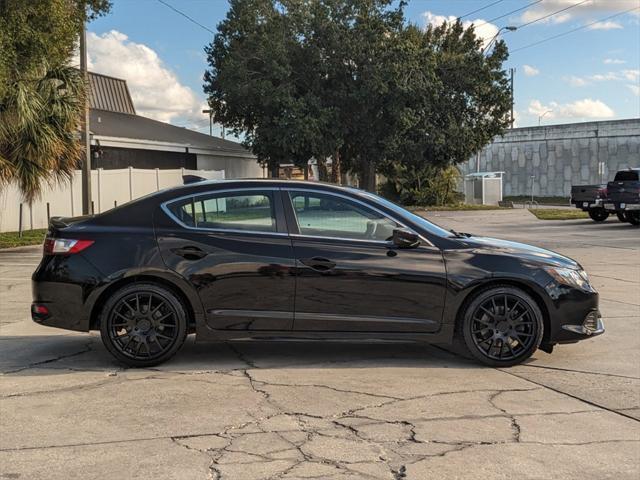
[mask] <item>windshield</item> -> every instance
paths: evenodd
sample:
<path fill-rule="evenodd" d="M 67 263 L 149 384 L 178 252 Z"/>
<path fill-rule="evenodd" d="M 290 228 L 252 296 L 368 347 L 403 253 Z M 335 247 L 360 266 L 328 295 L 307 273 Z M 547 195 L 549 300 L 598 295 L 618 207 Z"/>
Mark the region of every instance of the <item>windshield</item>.
<path fill-rule="evenodd" d="M 382 197 L 375 194 L 354 188 L 359 194 L 369 198 L 379 204 L 383 205 L 401 217 L 406 219 L 417 225 L 432 234 L 442 237 L 450 237 L 455 236 L 449 231 L 444 229 L 420 216 L 413 213 L 390 201 Z"/>

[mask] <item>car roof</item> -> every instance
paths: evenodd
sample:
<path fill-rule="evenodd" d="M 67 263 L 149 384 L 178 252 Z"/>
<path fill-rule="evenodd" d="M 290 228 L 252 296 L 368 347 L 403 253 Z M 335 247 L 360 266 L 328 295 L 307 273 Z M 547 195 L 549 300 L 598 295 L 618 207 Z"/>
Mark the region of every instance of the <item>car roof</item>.
<path fill-rule="evenodd" d="M 197 193 L 211 190 L 215 190 L 236 187 L 258 187 L 262 185 L 272 187 L 286 187 L 313 188 L 338 191 L 349 192 L 354 194 L 363 191 L 355 187 L 349 186 L 343 186 L 325 182 L 302 180 L 294 180 L 267 178 L 245 178 L 241 179 L 228 179 L 206 180 L 195 182 L 168 188 L 163 192 L 174 194 L 178 193 L 186 195 L 192 192 Z"/>

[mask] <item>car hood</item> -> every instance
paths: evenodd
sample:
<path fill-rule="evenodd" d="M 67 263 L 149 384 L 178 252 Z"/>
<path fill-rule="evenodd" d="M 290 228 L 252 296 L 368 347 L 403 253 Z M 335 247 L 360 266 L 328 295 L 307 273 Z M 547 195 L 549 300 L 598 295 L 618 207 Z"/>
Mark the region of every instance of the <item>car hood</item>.
<path fill-rule="evenodd" d="M 489 253 L 500 254 L 514 256 L 527 261 L 541 265 L 553 266 L 574 269 L 578 269 L 582 268 L 579 263 L 572 259 L 564 256 L 552 251 L 527 244 L 494 238 L 472 236 L 464 239 L 464 242 L 471 248 L 480 249 Z"/>

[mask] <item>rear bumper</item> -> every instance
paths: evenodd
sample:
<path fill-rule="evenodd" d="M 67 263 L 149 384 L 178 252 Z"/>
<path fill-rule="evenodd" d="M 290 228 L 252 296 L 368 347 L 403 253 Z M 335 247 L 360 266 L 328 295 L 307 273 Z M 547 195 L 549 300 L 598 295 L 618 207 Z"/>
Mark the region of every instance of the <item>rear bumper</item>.
<path fill-rule="evenodd" d="M 31 309 L 31 315 L 33 321 L 42 325 L 65 329 L 80 331 L 89 331 L 89 317 L 85 312 L 85 306 L 83 300 L 83 296 L 82 287 L 78 285 L 58 283 L 59 282 L 36 282 L 32 282 L 33 301 Z M 37 306 L 45 307 L 48 313 L 43 315 L 37 312 Z"/>
<path fill-rule="evenodd" d="M 602 199 L 594 199 L 596 200 L 582 201 L 572 200 L 571 203 L 577 208 L 579 208 L 586 211 L 592 208 L 602 208 L 604 203 Z"/>
<path fill-rule="evenodd" d="M 68 256 L 47 256 L 43 258 L 40 264 L 32 276 L 32 300 L 31 315 L 33 321 L 42 325 L 78 331 L 89 331 L 91 307 L 88 301 L 89 295 L 95 288 L 100 277 L 99 272 L 80 254 Z M 37 306 L 45 307 L 46 313 L 39 313 L 38 310 L 45 311 Z"/>

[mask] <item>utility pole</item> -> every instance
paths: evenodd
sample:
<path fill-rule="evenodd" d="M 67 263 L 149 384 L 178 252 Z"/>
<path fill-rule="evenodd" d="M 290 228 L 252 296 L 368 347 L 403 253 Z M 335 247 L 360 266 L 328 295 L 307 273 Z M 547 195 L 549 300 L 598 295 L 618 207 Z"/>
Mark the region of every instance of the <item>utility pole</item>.
<path fill-rule="evenodd" d="M 83 20 L 80 35 L 80 69 L 84 80 L 86 91 L 84 110 L 81 132 L 81 137 L 85 152 L 83 156 L 82 173 L 82 211 L 84 215 L 93 213 L 91 210 L 91 156 L 90 133 L 89 96 L 89 87 L 87 65 L 86 36 L 86 29 L 85 22 Z"/>
<path fill-rule="evenodd" d="M 213 120 L 212 121 L 213 115 L 213 109 L 205 109 L 201 111 L 203 112 L 201 113 L 208 114 L 209 116 L 209 126 L 210 136 L 213 136 L 212 130 Z"/>
<path fill-rule="evenodd" d="M 515 128 L 514 127 L 514 74 L 515 70 L 514 68 L 510 68 L 510 86 L 511 106 L 510 119 L 511 129 Z"/>

